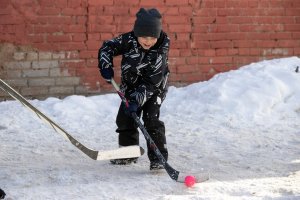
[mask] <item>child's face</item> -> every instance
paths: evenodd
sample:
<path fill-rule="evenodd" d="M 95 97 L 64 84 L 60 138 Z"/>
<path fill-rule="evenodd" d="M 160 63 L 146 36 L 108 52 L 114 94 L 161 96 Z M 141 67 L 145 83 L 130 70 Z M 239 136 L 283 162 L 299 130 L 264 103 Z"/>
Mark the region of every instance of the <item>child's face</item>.
<path fill-rule="evenodd" d="M 157 38 L 151 37 L 139 37 L 137 38 L 139 43 L 143 48 L 144 49 L 148 50 L 149 49 L 156 44 L 157 40 Z"/>

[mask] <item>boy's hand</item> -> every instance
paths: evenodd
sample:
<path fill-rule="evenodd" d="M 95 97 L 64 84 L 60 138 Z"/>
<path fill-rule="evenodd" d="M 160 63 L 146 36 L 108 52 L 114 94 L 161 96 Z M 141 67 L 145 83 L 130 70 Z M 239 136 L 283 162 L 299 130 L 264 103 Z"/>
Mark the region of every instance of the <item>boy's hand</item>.
<path fill-rule="evenodd" d="M 105 68 L 101 69 L 101 74 L 104 79 L 109 83 L 111 83 L 111 79 L 114 77 L 114 71 L 112 67 L 107 67 L 109 68 Z"/>
<path fill-rule="evenodd" d="M 129 105 L 128 109 L 130 113 L 136 113 L 138 109 L 138 107 L 137 103 L 133 102 L 129 102 Z"/>

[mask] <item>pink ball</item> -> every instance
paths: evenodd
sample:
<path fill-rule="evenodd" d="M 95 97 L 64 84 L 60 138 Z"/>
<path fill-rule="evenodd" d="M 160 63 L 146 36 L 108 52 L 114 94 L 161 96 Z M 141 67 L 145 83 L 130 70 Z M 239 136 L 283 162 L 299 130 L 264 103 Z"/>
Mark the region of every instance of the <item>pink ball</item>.
<path fill-rule="evenodd" d="M 185 181 L 184 182 L 187 187 L 192 187 L 196 182 L 196 180 L 194 176 L 189 175 L 185 177 Z"/>

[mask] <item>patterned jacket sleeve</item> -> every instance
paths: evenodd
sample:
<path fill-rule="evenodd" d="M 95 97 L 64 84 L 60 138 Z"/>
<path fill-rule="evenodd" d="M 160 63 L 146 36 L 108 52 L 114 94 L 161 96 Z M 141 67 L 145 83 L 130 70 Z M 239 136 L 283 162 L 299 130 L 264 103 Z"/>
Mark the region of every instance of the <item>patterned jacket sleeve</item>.
<path fill-rule="evenodd" d="M 115 38 L 107 41 L 104 41 L 102 47 L 99 49 L 98 54 L 98 66 L 100 70 L 100 71 L 105 68 L 112 68 L 113 66 L 113 57 L 119 55 L 121 55 L 123 52 L 124 47 L 123 46 L 123 35 L 121 35 Z"/>

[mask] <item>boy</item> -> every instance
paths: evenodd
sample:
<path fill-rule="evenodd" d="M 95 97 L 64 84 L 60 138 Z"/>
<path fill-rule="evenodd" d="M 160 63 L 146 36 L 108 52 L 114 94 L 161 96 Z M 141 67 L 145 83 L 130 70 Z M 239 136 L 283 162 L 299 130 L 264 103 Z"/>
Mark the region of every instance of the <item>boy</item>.
<path fill-rule="evenodd" d="M 163 122 L 159 120 L 160 110 L 161 104 L 165 98 L 167 90 L 166 87 L 167 77 L 169 73 L 168 65 L 169 39 L 167 35 L 162 30 L 161 15 L 157 9 L 147 9 L 141 8 L 137 13 L 133 31 L 121 35 L 111 40 L 104 42 L 98 53 L 98 65 L 101 75 L 108 83 L 114 77 L 113 62 L 113 56 L 122 55 L 121 68 L 121 83 L 120 88 L 129 102 L 129 109 L 122 103 L 121 103 L 116 120 L 117 128 L 116 132 L 119 132 L 119 146 L 139 145 L 139 133 L 133 119 L 131 117 L 131 113 L 134 112 L 139 116 L 141 115 L 146 129 L 166 160 L 168 157 L 168 151 L 166 146 L 165 127 Z M 148 157 L 150 161 L 150 170 L 162 169 L 163 167 L 149 145 L 147 143 L 148 151 Z M 137 158 L 121 159 L 111 160 L 112 164 L 124 165 L 137 162 Z"/>

